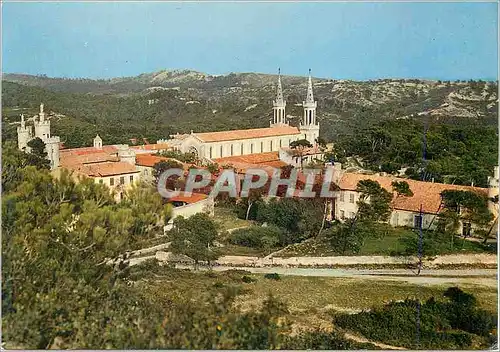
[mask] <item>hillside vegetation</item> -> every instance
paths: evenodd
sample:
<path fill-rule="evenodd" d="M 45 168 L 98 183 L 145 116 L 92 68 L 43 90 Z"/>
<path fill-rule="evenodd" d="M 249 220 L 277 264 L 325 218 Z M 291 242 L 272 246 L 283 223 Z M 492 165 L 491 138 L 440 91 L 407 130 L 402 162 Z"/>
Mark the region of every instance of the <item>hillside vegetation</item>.
<path fill-rule="evenodd" d="M 5 74 L 2 88 L 3 108 L 3 138 L 14 139 L 20 113 L 30 116 L 35 115 L 41 101 L 52 115 L 53 127 L 52 134 L 61 136 L 67 148 L 89 145 L 98 132 L 106 143 L 130 143 L 131 138 L 153 142 L 178 132 L 242 129 L 269 126 L 277 76 L 253 73 L 233 73 L 228 75 L 214 76 L 194 71 L 184 70 L 149 73 L 137 76 L 104 80 L 54 78 L 16 74 Z M 424 124 L 431 134 L 427 140 L 427 160 L 434 161 L 432 177 L 443 180 L 445 175 L 451 175 L 450 182 L 485 185 L 487 177 L 496 163 L 498 103 L 497 82 L 470 81 L 450 82 L 411 80 L 345 81 L 314 78 L 314 96 L 318 103 L 318 120 L 321 125 L 321 138 L 337 143 L 336 158 L 357 155 L 366 161 L 366 168 L 391 172 L 402 167 L 421 168 Z M 288 119 L 292 125 L 298 125 L 302 116 L 301 104 L 306 92 L 306 77 L 283 76 L 283 83 Z"/>

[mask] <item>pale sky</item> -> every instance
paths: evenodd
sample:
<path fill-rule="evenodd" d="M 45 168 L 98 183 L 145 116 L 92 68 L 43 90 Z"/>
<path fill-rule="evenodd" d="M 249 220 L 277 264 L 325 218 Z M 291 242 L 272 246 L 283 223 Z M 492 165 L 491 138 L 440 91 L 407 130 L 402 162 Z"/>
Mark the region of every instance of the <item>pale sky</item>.
<path fill-rule="evenodd" d="M 165 69 L 192 69 L 212 74 L 223 74 L 231 72 L 252 72 L 275 73 L 280 66 L 283 74 L 305 75 L 310 67 L 314 76 L 341 79 L 414 78 L 443 79 L 498 79 L 497 3 L 392 3 L 388 2 L 354 3 L 134 3 L 127 2 L 109 3 L 26 3 L 2 3 L 3 25 L 2 72 L 14 73 L 45 74 L 49 76 L 104 78 L 133 75 Z"/>

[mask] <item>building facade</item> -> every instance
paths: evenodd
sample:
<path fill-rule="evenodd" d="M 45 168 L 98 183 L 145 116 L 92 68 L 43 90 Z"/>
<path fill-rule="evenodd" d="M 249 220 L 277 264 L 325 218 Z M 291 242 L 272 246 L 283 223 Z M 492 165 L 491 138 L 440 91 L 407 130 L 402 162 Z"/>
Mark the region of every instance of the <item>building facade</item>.
<path fill-rule="evenodd" d="M 441 193 L 446 190 L 472 191 L 489 197 L 493 194 L 498 195 L 498 167 L 495 167 L 496 183 L 494 180 L 495 176 L 491 179 L 489 188 L 485 188 L 428 182 L 400 178 L 393 176 L 372 175 L 343 172 L 338 183 L 340 190 L 333 206 L 334 218 L 340 221 L 356 217 L 358 209 L 358 204 L 361 194 L 356 191 L 358 182 L 362 180 L 372 180 L 377 182 L 385 189 L 393 195 L 393 199 L 391 203 L 391 213 L 388 221 L 391 226 L 399 227 L 397 226 L 418 228 L 422 222 L 422 228 L 427 229 L 433 229 L 437 224 L 437 216 L 443 209 Z M 395 195 L 392 188 L 392 181 L 406 181 L 414 195 L 410 197 Z M 457 232 L 464 235 L 468 227 L 461 223 Z M 496 207 L 497 210 L 492 212 L 495 217 L 498 216 L 498 204 L 489 201 L 491 207 Z"/>
<path fill-rule="evenodd" d="M 194 153 L 199 157 L 208 161 L 219 158 L 271 152 L 279 152 L 280 148 L 289 147 L 292 142 L 301 139 L 307 139 L 311 144 L 315 145 L 319 136 L 319 124 L 316 119 L 316 113 L 317 103 L 314 99 L 313 94 L 312 79 L 309 74 L 306 99 L 303 103 L 304 115 L 299 127 L 290 126 L 286 118 L 286 102 L 283 97 L 281 78 L 279 74 L 278 79 L 276 100 L 273 101 L 273 119 L 270 123 L 270 127 L 253 129 L 212 132 L 196 133 L 171 135 L 170 139 L 159 141 L 159 143 L 167 143 L 174 149 L 186 153 Z"/>

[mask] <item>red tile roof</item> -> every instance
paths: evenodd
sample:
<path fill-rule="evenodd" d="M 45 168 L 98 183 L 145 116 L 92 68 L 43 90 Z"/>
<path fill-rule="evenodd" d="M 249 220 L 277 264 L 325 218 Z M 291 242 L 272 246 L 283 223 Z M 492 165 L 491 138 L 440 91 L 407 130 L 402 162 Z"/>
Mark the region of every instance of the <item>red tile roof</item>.
<path fill-rule="evenodd" d="M 85 154 L 63 153 L 60 154 L 60 162 L 61 166 L 65 166 L 79 164 L 87 164 L 108 161 L 120 161 L 117 157 L 104 152 L 98 153 Z"/>
<path fill-rule="evenodd" d="M 312 155 L 323 154 L 324 152 L 318 147 L 313 147 L 309 148 L 305 148 L 302 152 L 303 155 Z M 289 154 L 294 156 L 299 155 L 299 150 L 288 147 L 283 147 L 282 149 Z"/>
<path fill-rule="evenodd" d="M 193 133 L 196 137 L 205 142 L 214 142 L 236 140 L 259 138 L 268 137 L 290 135 L 294 135 L 301 134 L 297 127 L 287 126 L 282 126 L 280 127 L 273 127 L 253 129 L 240 130 L 224 131 L 215 132 L 199 133 Z"/>
<path fill-rule="evenodd" d="M 152 167 L 157 163 L 162 161 L 173 160 L 183 165 L 183 170 L 187 170 L 193 165 L 188 163 L 183 163 L 173 158 L 169 158 L 151 154 L 137 154 L 136 157 L 136 165 L 148 167 Z"/>
<path fill-rule="evenodd" d="M 158 143 L 156 144 L 150 144 L 138 146 L 137 145 L 133 146 L 130 146 L 131 149 L 142 150 L 154 151 L 165 150 L 170 148 L 169 144 L 165 143 Z"/>
<path fill-rule="evenodd" d="M 67 166 L 68 169 L 73 170 L 78 173 L 91 177 L 102 177 L 135 173 L 141 172 L 138 170 L 136 170 L 135 166 L 125 162 L 117 162 L 106 162 L 91 164 L 83 164 L 71 165 Z"/>
<path fill-rule="evenodd" d="M 190 195 L 185 194 L 184 192 L 180 192 L 180 194 L 174 197 L 170 197 L 169 201 L 174 202 L 182 202 L 190 204 L 198 202 L 207 199 L 208 197 L 207 195 L 199 193 L 193 193 Z"/>
<path fill-rule="evenodd" d="M 231 164 L 233 162 L 242 162 L 246 163 L 257 164 L 279 161 L 279 156 L 278 152 L 264 152 L 266 153 L 246 154 L 248 155 L 233 156 L 214 159 L 214 161 L 221 165 L 227 164 Z"/>
<path fill-rule="evenodd" d="M 423 212 L 433 214 L 438 213 L 441 202 L 440 193 L 445 190 L 464 190 L 477 192 L 487 194 L 487 189 L 476 187 L 436 183 L 420 181 L 389 176 L 370 175 L 351 173 L 344 173 L 341 178 L 339 186 L 343 190 L 355 191 L 359 181 L 369 179 L 377 182 L 385 189 L 392 193 L 392 181 L 405 181 L 409 184 L 410 188 L 414 195 L 411 197 L 406 197 L 402 196 L 398 197 L 393 200 L 393 205 L 395 209 L 404 210 L 414 212 L 418 212 L 422 203 Z"/>
<path fill-rule="evenodd" d="M 159 156 L 150 154 L 139 154 L 137 155 L 136 156 L 136 164 L 140 166 L 142 166 L 153 167 L 156 163 L 169 160 L 169 158 Z"/>
<path fill-rule="evenodd" d="M 279 160 L 275 160 L 277 161 L 272 161 L 264 162 L 258 165 L 263 165 L 277 168 L 281 168 L 281 167 L 289 165 L 287 163 Z"/>
<path fill-rule="evenodd" d="M 84 155 L 88 154 L 101 153 L 103 152 L 109 154 L 113 154 L 117 153 L 118 150 L 116 146 L 112 145 L 105 145 L 100 148 L 90 147 L 86 147 L 67 149 L 61 150 L 61 154 L 65 153 L 75 155 Z"/>

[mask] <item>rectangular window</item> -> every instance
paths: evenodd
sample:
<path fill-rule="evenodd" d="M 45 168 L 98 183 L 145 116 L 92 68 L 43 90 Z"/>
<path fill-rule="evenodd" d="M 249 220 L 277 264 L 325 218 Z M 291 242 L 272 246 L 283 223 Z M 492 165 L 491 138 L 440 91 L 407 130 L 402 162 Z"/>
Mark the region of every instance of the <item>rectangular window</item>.
<path fill-rule="evenodd" d="M 414 218 L 414 228 L 419 229 L 421 227 L 422 223 L 422 216 L 420 215 L 415 215 Z"/>
<path fill-rule="evenodd" d="M 233 156 L 233 144 L 231 144 L 230 149 L 230 155 Z"/>
<path fill-rule="evenodd" d="M 134 179 L 133 175 L 130 175 L 130 183 L 133 183 Z"/>
<path fill-rule="evenodd" d="M 263 142 L 261 142 L 261 152 L 265 151 L 263 149 Z"/>
<path fill-rule="evenodd" d="M 344 202 L 344 192 L 342 191 L 340 191 L 340 202 Z"/>
<path fill-rule="evenodd" d="M 342 210 L 340 210 L 340 217 L 341 219 L 345 219 L 345 212 Z"/>
<path fill-rule="evenodd" d="M 221 144 L 220 149 L 220 157 L 223 157 L 223 147 Z"/>
<path fill-rule="evenodd" d="M 110 179 L 110 186 L 113 186 L 114 184 L 114 179 L 112 176 Z"/>
<path fill-rule="evenodd" d="M 350 195 L 350 203 L 354 203 L 355 201 L 355 196 L 352 192 Z"/>
<path fill-rule="evenodd" d="M 101 184 L 103 184 L 103 179 L 100 179 L 99 182 Z"/>
<path fill-rule="evenodd" d="M 241 153 L 239 154 L 243 155 L 244 153 L 244 148 L 243 150 L 244 147 L 242 142 L 241 147 Z"/>
<path fill-rule="evenodd" d="M 212 147 L 210 147 L 209 150 L 209 158 L 211 159 L 213 157 L 212 154 Z"/>
<path fill-rule="evenodd" d="M 120 177 L 120 183 L 121 185 L 125 184 L 125 177 L 121 176 L 123 177 Z"/>

